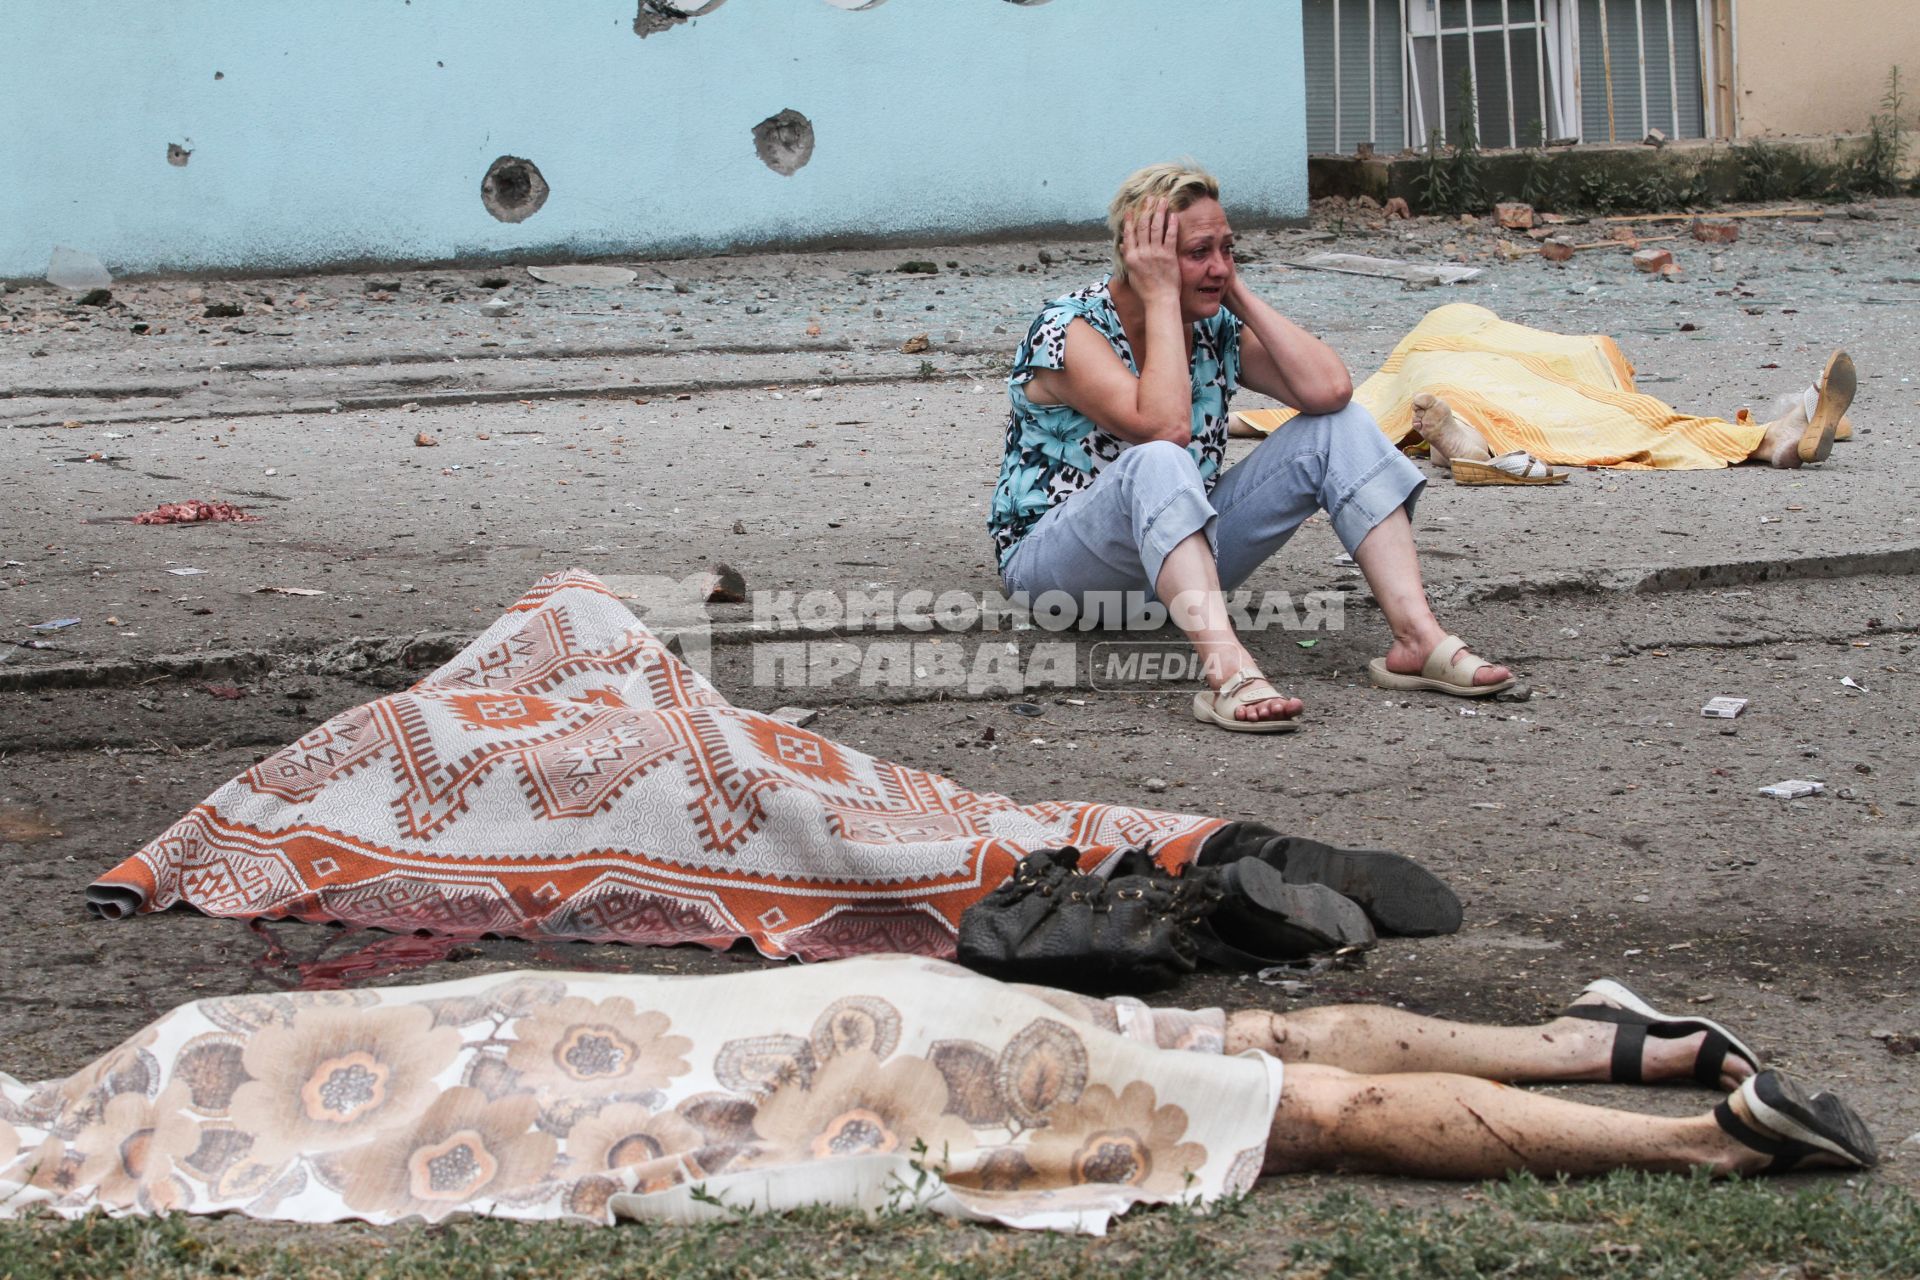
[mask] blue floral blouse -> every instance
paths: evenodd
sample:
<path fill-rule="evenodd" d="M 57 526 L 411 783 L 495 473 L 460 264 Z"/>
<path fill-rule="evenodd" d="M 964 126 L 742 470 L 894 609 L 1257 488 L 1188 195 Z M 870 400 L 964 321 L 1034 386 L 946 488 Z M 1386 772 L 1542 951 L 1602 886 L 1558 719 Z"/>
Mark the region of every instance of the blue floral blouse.
<path fill-rule="evenodd" d="M 1037 369 L 1062 369 L 1067 328 L 1073 319 L 1083 319 L 1102 335 L 1135 375 L 1140 372 L 1108 289 L 1108 278 L 1049 304 L 1035 320 L 1017 351 L 1008 384 L 1010 404 L 1003 462 L 987 522 L 1001 568 L 1018 542 L 1046 512 L 1092 484 L 1099 471 L 1130 445 L 1069 406 L 1035 404 L 1023 390 Z M 1213 317 L 1193 324 L 1191 453 L 1209 492 L 1219 477 L 1227 438 L 1228 405 L 1240 375 L 1239 319 L 1224 308 Z"/>

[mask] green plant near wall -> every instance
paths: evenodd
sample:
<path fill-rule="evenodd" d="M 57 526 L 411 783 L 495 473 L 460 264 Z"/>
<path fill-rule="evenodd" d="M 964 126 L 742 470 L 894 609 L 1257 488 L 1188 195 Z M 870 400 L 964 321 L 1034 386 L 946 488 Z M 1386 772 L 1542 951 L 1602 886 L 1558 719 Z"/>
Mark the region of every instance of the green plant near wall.
<path fill-rule="evenodd" d="M 1440 129 L 1432 130 L 1413 184 L 1419 212 L 1427 214 L 1457 214 L 1485 212 L 1490 206 L 1485 193 L 1485 163 L 1480 150 L 1471 76 L 1463 71 L 1460 96 L 1462 104 L 1455 129 L 1455 141 L 1450 147 L 1442 141 Z"/>
<path fill-rule="evenodd" d="M 1771 202 L 1809 195 L 1806 169 L 1788 149 L 1756 139 L 1734 148 L 1740 167 L 1739 198 L 1751 202 Z"/>
<path fill-rule="evenodd" d="M 1902 191 L 1901 170 L 1907 144 L 1902 132 L 1902 119 L 1905 96 L 1900 84 L 1900 68 L 1896 65 L 1889 69 L 1879 111 L 1869 118 L 1866 148 L 1855 164 L 1851 186 L 1862 194 L 1877 196 L 1897 195 Z"/>
<path fill-rule="evenodd" d="M 1461 105 L 1456 131 L 1457 141 L 1449 164 L 1454 206 L 1449 211 L 1457 214 L 1485 212 L 1491 206 L 1485 195 L 1484 165 L 1477 128 L 1477 111 L 1473 81 L 1470 72 L 1463 70 L 1459 80 Z"/>
<path fill-rule="evenodd" d="M 1525 175 L 1519 191 L 1519 199 L 1539 211 L 1565 213 L 1573 208 L 1573 188 L 1567 177 L 1565 167 L 1543 151 L 1529 152 L 1526 160 Z"/>
<path fill-rule="evenodd" d="M 1439 128 L 1430 131 L 1427 146 L 1423 152 L 1413 180 L 1416 211 L 1423 214 L 1435 214 L 1448 211 L 1453 203 L 1451 168 Z"/>

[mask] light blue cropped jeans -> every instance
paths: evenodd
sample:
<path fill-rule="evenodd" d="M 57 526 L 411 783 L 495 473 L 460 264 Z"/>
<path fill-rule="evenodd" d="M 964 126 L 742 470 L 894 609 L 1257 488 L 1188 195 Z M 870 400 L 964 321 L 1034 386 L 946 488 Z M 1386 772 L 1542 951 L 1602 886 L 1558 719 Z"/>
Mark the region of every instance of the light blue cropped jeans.
<path fill-rule="evenodd" d="M 1365 408 L 1352 404 L 1336 414 L 1294 417 L 1266 438 L 1243 460 L 1225 470 L 1209 495 L 1191 455 L 1181 446 L 1164 440 L 1131 446 L 1103 468 L 1093 484 L 1048 511 L 1016 545 L 1001 572 L 1009 591 L 1035 597 L 1054 590 L 1079 598 L 1091 592 L 1142 592 L 1150 600 L 1166 555 L 1188 535 L 1203 529 L 1211 546 L 1223 590 L 1238 587 L 1317 510 L 1326 511 L 1341 542 L 1351 554 L 1374 527 L 1401 508 L 1410 516 L 1425 481 L 1416 467 L 1390 443 Z"/>

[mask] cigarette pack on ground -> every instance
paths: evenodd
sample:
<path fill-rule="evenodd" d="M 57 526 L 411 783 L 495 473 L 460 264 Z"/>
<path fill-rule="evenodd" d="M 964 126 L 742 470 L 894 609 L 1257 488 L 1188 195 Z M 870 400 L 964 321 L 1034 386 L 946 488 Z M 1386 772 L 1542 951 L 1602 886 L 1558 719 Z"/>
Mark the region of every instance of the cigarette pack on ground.
<path fill-rule="evenodd" d="M 1824 784 L 1818 781 L 1800 780 L 1788 780 L 1775 784 L 1760 788 L 1758 793 L 1772 798 L 1793 799 L 1824 793 Z"/>
<path fill-rule="evenodd" d="M 1748 702 L 1748 699 L 1725 696 L 1717 696 L 1710 699 L 1701 709 L 1701 716 L 1711 718 L 1735 718 L 1743 711 Z"/>

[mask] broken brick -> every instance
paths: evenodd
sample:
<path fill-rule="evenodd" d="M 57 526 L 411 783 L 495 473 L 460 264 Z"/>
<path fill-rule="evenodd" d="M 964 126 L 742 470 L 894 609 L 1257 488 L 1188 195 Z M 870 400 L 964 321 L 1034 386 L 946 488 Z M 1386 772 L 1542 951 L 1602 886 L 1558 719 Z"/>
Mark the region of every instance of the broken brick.
<path fill-rule="evenodd" d="M 1531 205 L 1521 202 L 1503 202 L 1495 205 L 1494 212 L 1497 223 L 1502 228 L 1512 230 L 1528 230 L 1533 227 L 1535 220 L 1535 212 Z"/>
<path fill-rule="evenodd" d="M 1395 196 L 1389 199 L 1385 204 L 1384 211 L 1385 216 L 1388 220 L 1399 219 L 1411 219 L 1412 215 L 1408 202 L 1404 198 Z"/>
<path fill-rule="evenodd" d="M 1567 262 L 1575 256 L 1575 248 L 1572 243 L 1562 239 L 1552 238 L 1541 243 L 1540 252 L 1541 256 L 1550 262 Z"/>
<path fill-rule="evenodd" d="M 1739 223 L 1729 220 L 1695 219 L 1692 225 L 1692 233 L 1695 240 L 1708 243 L 1729 244 L 1736 242 L 1739 234 Z"/>
<path fill-rule="evenodd" d="M 1631 257 L 1636 270 L 1647 273 L 1658 273 L 1667 267 L 1675 265 L 1671 252 L 1664 249 L 1649 249 L 1637 250 Z"/>

